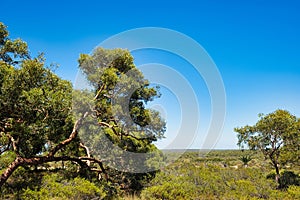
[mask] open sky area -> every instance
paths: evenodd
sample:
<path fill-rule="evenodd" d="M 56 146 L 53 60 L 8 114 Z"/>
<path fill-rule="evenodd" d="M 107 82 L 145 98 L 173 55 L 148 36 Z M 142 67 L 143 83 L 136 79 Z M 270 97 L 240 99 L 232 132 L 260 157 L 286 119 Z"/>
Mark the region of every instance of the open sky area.
<path fill-rule="evenodd" d="M 300 1 L 256 0 L 242 0 L 172 1 L 160 1 L 156 0 L 148 1 L 61 1 L 53 0 L 51 1 L 1 1 L 0 20 L 8 26 L 11 38 L 21 38 L 28 43 L 31 52 L 35 55 L 39 52 L 44 52 L 48 63 L 57 63 L 61 66 L 55 71 L 59 76 L 75 83 L 78 67 L 77 60 L 80 53 L 89 53 L 99 44 L 106 39 L 116 34 L 132 29 L 146 27 L 158 27 L 170 29 L 184 34 L 200 44 L 211 57 L 218 69 L 224 84 L 226 95 L 226 116 L 223 129 L 214 148 L 219 149 L 229 149 L 238 148 L 234 127 L 254 124 L 258 119 L 258 113 L 269 113 L 278 109 L 286 109 L 300 118 L 300 11 Z M 188 81 L 197 99 L 199 110 L 199 125 L 195 139 L 189 148 L 201 149 L 211 118 L 211 96 L 205 81 L 186 60 L 170 53 L 156 50 L 133 51 L 136 66 L 144 65 L 148 63 L 159 63 L 168 66 L 177 72 Z M 161 86 L 162 97 L 149 106 L 161 111 L 168 124 L 167 137 L 158 143 L 159 148 L 166 148 L 171 141 L 176 135 L 177 130 L 182 126 L 181 121 L 186 121 L 185 127 L 198 120 L 188 115 L 188 120 L 182 119 L 181 100 L 177 95 L 176 90 Z M 184 90 L 178 80 L 178 88 Z M 182 41 L 177 41 L 180 48 Z"/>

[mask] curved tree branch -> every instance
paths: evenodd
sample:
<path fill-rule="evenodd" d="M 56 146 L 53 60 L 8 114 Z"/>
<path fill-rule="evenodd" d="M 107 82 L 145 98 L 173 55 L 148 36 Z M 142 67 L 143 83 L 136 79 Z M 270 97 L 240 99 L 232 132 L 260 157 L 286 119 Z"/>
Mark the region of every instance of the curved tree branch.
<path fill-rule="evenodd" d="M 65 140 L 60 143 L 52 149 L 48 155 L 49 157 L 53 156 L 61 149 L 65 146 L 72 142 L 76 137 L 78 135 L 78 131 L 81 125 L 82 125 L 82 121 L 87 117 L 89 113 L 87 111 L 80 119 L 75 122 L 73 129 L 68 139 Z"/>
<path fill-rule="evenodd" d="M 25 158 L 21 156 L 17 153 L 17 149 L 14 138 L 10 136 L 10 140 L 12 143 L 14 151 L 18 154 L 17 155 L 17 157 L 8 167 L 2 174 L 0 178 L 0 189 L 2 186 L 17 168 L 21 166 L 31 165 L 35 165 L 56 161 L 73 161 L 77 163 L 81 166 L 84 167 L 88 165 L 85 162 L 78 158 L 74 158 L 66 156 L 56 157 L 53 156 L 61 149 L 70 143 L 75 139 L 78 134 L 78 130 L 82 124 L 82 121 L 87 117 L 89 113 L 87 111 L 80 119 L 75 122 L 73 129 L 69 137 L 65 140 L 61 142 L 52 149 L 47 156 L 35 157 L 29 158 Z"/>

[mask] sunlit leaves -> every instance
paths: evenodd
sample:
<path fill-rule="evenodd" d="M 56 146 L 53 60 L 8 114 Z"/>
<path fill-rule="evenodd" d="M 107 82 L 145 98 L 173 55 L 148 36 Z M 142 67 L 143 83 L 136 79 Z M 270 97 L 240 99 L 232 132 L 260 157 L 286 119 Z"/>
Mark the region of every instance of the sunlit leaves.
<path fill-rule="evenodd" d="M 11 138 L 5 142 L 1 142 L 1 145 L 12 149 L 14 145 L 14 151 L 25 157 L 30 157 L 43 152 L 46 144 L 51 146 L 51 142 L 56 143 L 62 139 L 62 137 L 69 134 L 72 123 L 70 119 L 71 99 L 72 88 L 70 83 L 61 79 L 44 66 L 44 58 L 41 56 L 29 60 L 27 44 L 18 39 L 13 41 L 9 39 L 4 25 L 0 24 L 1 29 L 0 34 L 2 43 L 0 46 L 0 101 L 0 131 Z"/>
<path fill-rule="evenodd" d="M 96 48 L 91 55 L 81 54 L 79 60 L 80 68 L 85 75 L 90 84 L 94 86 L 94 92 L 96 97 L 95 106 L 96 113 L 99 121 L 110 123 L 114 120 L 115 125 L 122 127 L 122 132 L 136 132 L 141 131 L 145 133 L 145 136 L 149 136 L 149 140 L 156 140 L 157 138 L 161 138 L 165 130 L 165 122 L 162 120 L 157 112 L 151 111 L 145 108 L 147 103 L 160 95 L 155 87 L 149 87 L 149 82 L 144 78 L 142 73 L 136 68 L 133 62 L 133 58 L 128 50 L 118 49 L 108 50 L 101 48 Z"/>
<path fill-rule="evenodd" d="M 274 112 L 267 115 L 260 115 L 261 117 L 259 121 L 253 126 L 246 126 L 239 128 L 235 128 L 235 131 L 238 132 L 238 146 L 245 147 L 242 145 L 246 144 L 252 149 L 258 148 L 266 153 L 266 155 L 270 155 L 274 151 L 278 151 L 284 146 L 288 147 L 287 145 L 293 141 L 297 140 L 299 133 L 299 129 L 297 129 L 297 124 L 299 124 L 299 120 L 288 112 L 283 110 L 278 110 Z"/>
<path fill-rule="evenodd" d="M 0 24 L 0 62 L 1 60 L 11 65 L 18 64 L 24 59 L 25 59 L 29 58 L 28 47 L 27 49 L 27 44 L 20 39 L 12 40 L 11 41 L 8 37 L 9 34 L 7 30 L 6 31 L 6 27 L 1 21 Z"/>
<path fill-rule="evenodd" d="M 277 176 L 276 179 L 279 183 L 279 187 L 281 187 L 279 176 L 279 167 L 289 162 L 298 161 L 300 156 L 299 151 L 300 147 L 299 138 L 300 133 L 299 124 L 299 120 L 296 116 L 292 115 L 287 111 L 283 110 L 276 110 L 276 111 L 267 115 L 260 114 L 260 120 L 253 126 L 247 126 L 239 128 L 235 128 L 235 130 L 238 134 L 238 145 L 243 148 L 245 143 L 250 149 L 258 149 L 264 154 L 267 159 L 270 159 L 272 166 L 275 168 Z"/>
<path fill-rule="evenodd" d="M 89 122 L 81 131 L 81 138 L 85 138 L 85 144 L 89 146 L 93 151 L 95 156 L 102 159 L 106 159 L 112 166 L 117 164 L 118 168 L 127 171 L 135 171 L 135 168 L 143 168 L 147 165 L 151 165 L 150 169 L 155 169 L 151 166 L 160 166 L 159 162 L 162 156 L 152 143 L 163 136 L 166 129 L 166 122 L 160 116 L 158 112 L 146 108 L 147 103 L 160 96 L 158 91 L 159 87 L 151 87 L 149 82 L 136 67 L 133 62 L 133 58 L 129 51 L 122 49 L 104 49 L 99 47 L 94 50 L 91 55 L 81 54 L 79 60 L 79 66 L 89 84 L 93 88 L 90 90 L 81 91 L 81 94 L 89 92 L 94 95 L 93 103 L 87 100 L 85 102 L 84 97 L 77 98 L 84 101 L 81 106 L 85 109 L 89 107 L 95 117 L 95 121 L 100 125 L 98 127 Z M 113 169 L 109 169 L 111 173 L 116 181 L 127 182 L 123 187 L 135 187 L 139 188 L 140 183 L 143 179 L 143 175 L 131 175 L 128 173 L 118 172 Z M 129 157 L 139 154 L 126 154 L 126 152 L 145 153 L 149 153 L 144 158 L 136 159 Z M 82 109 L 77 107 L 81 104 L 76 102 L 75 109 Z"/>

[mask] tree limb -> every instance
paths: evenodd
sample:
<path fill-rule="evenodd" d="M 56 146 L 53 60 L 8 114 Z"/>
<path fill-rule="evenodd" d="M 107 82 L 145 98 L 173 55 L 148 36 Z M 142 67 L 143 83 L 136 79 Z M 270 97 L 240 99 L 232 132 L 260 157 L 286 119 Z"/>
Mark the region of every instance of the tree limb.
<path fill-rule="evenodd" d="M 49 157 L 50 155 L 50 157 L 55 155 L 57 151 L 58 151 L 68 144 L 72 142 L 76 137 L 78 134 L 78 130 L 82 124 L 83 119 L 87 117 L 89 113 L 87 111 L 82 117 L 75 122 L 73 129 L 68 139 L 65 140 L 60 143 L 52 149 L 48 155 Z"/>

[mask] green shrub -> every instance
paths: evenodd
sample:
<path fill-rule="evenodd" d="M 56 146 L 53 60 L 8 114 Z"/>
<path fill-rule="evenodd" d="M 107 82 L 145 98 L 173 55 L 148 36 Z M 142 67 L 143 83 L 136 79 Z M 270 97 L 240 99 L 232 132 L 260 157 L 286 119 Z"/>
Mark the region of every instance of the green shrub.
<path fill-rule="evenodd" d="M 298 186 L 289 186 L 287 190 L 287 192 L 292 198 L 293 199 L 300 199 L 300 187 Z"/>
<path fill-rule="evenodd" d="M 56 175 L 48 175 L 43 178 L 42 185 L 40 189 L 32 190 L 28 188 L 24 192 L 21 196 L 21 199 L 27 200 L 40 199 L 50 200 L 63 199 L 83 200 L 85 199 L 100 198 L 102 199 L 106 197 L 106 193 L 103 189 L 103 187 L 99 188 L 94 184 L 82 178 L 77 178 L 70 180 L 62 180 Z"/>
<path fill-rule="evenodd" d="M 141 192 L 141 198 L 146 200 L 157 199 L 235 199 L 266 199 L 270 198 L 276 187 L 276 183 L 272 180 L 267 180 L 264 171 L 252 167 L 246 168 L 233 169 L 229 167 L 225 168 L 220 166 L 219 163 L 201 162 L 195 157 L 188 155 L 188 159 L 184 157 L 175 162 L 156 175 L 156 177 L 150 182 L 148 187 Z"/>

